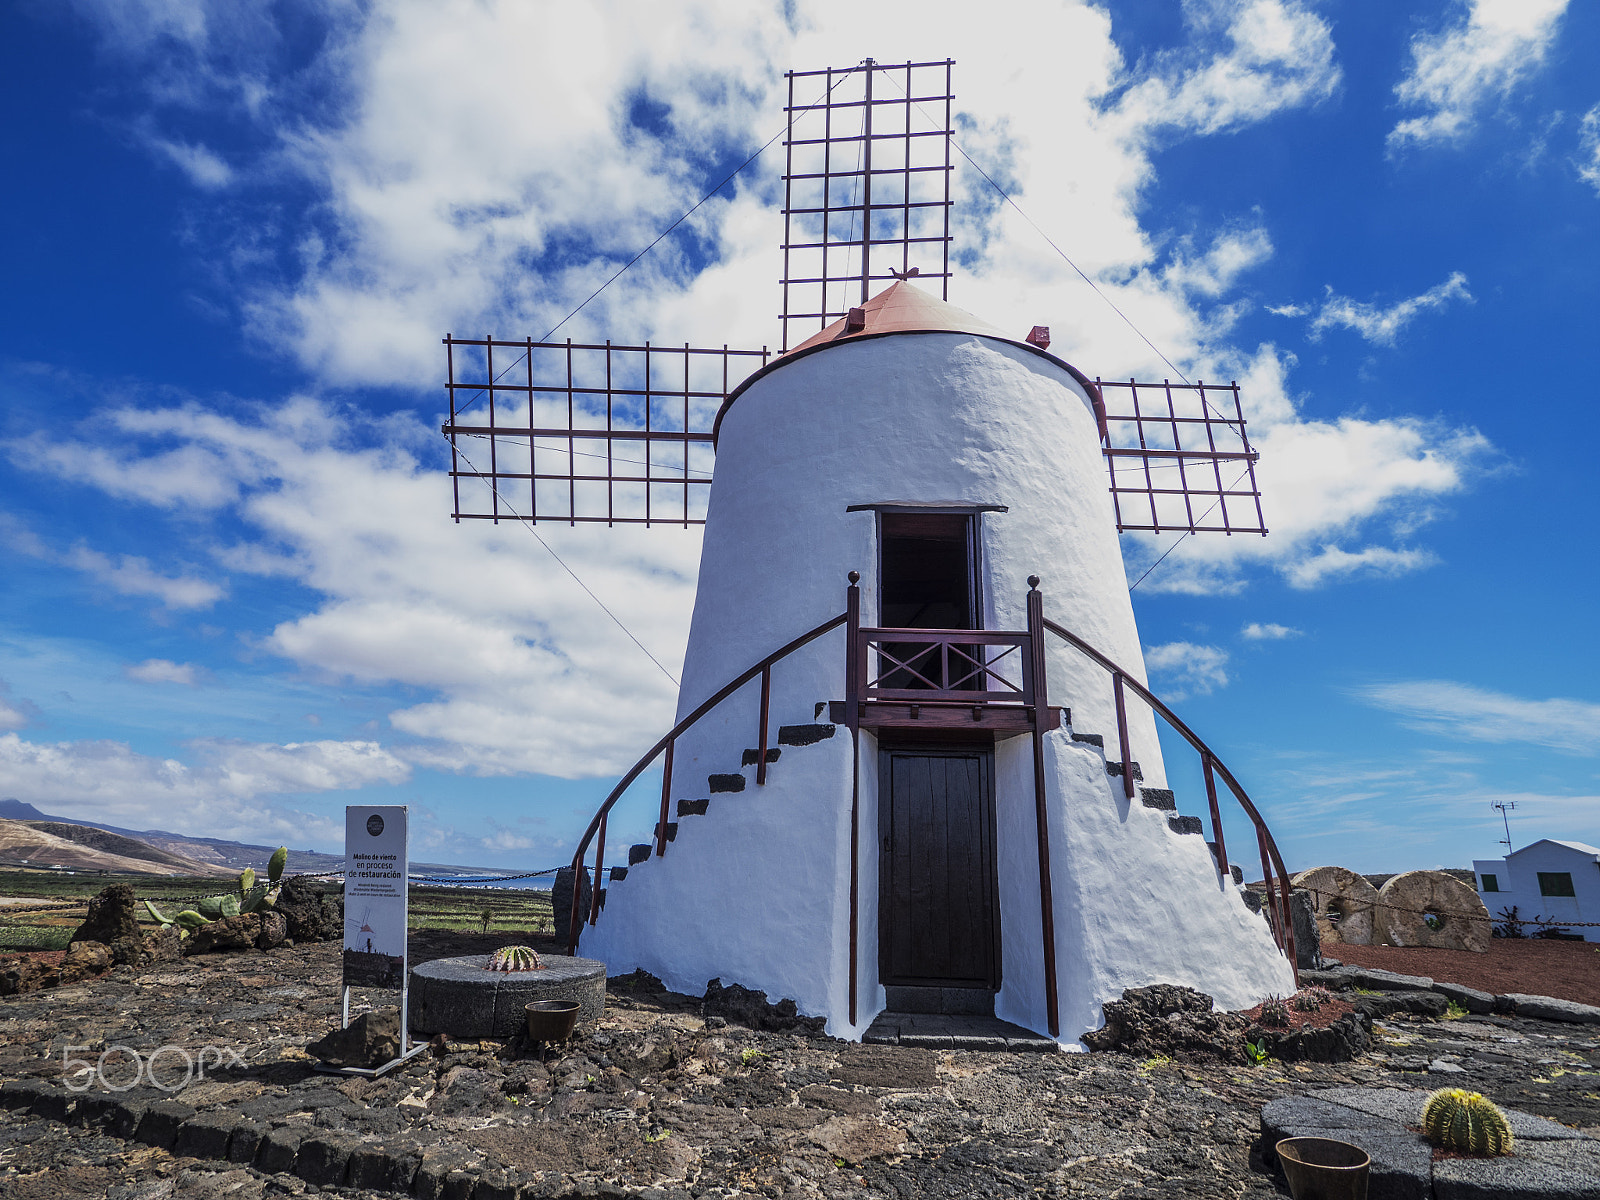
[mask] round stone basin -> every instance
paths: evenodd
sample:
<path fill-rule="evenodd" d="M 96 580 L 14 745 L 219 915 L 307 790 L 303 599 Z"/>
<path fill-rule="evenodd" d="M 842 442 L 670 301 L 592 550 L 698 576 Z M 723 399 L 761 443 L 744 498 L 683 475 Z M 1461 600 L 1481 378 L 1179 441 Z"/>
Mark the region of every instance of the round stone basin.
<path fill-rule="evenodd" d="M 536 1000 L 571 1000 L 580 1003 L 579 1022 L 597 1019 L 604 1013 L 605 964 L 597 960 L 556 955 L 541 955 L 543 970 L 507 972 L 485 970 L 488 954 L 427 961 L 410 971 L 409 1024 L 414 1031 L 463 1039 L 480 1038 L 508 1039 L 526 1029 L 525 1005 Z"/>

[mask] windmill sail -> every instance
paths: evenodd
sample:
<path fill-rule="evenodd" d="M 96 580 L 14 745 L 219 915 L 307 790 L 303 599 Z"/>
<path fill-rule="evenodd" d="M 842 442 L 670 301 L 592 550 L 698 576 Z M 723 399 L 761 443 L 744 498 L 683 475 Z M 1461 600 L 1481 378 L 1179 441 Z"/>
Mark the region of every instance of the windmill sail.
<path fill-rule="evenodd" d="M 787 73 L 788 84 L 781 328 L 784 351 L 847 314 L 892 280 L 914 272 L 925 285 L 938 281 L 941 299 L 948 299 L 951 192 L 952 60 L 879 64 L 870 59 L 855 67 Z"/>
<path fill-rule="evenodd" d="M 499 521 L 624 524 L 703 525 L 713 457 L 712 423 L 727 393 L 770 358 L 768 351 L 694 347 L 459 339 L 446 337 L 450 420 L 442 429 L 452 445 L 453 518 Z"/>
<path fill-rule="evenodd" d="M 518 341 L 446 337 L 453 518 L 496 521 L 665 525 L 703 525 L 715 452 L 715 419 L 730 393 L 773 358 L 768 349 Z M 788 73 L 780 325 L 782 354 L 827 338 L 859 336 L 892 282 L 915 274 L 917 288 L 949 300 L 954 60 L 881 64 L 869 59 L 855 66 Z M 1102 444 L 1119 531 L 1267 533 L 1237 385 L 1145 383 L 1099 381 Z M 1047 351 L 1049 330 L 1039 326 L 1025 343 Z"/>
<path fill-rule="evenodd" d="M 1107 409 L 1102 426 L 1103 450 L 1109 469 L 1118 531 L 1175 531 L 1267 534 L 1254 467 L 1259 455 L 1249 444 L 1237 384 L 1152 384 L 1096 380 Z"/>

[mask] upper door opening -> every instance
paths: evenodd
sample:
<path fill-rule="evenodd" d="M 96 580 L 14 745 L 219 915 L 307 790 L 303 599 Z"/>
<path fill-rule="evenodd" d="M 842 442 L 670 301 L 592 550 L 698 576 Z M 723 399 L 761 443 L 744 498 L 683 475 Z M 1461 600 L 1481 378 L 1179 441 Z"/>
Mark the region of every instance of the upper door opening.
<path fill-rule="evenodd" d="M 898 628 L 980 629 L 976 563 L 975 516 L 968 514 L 913 514 L 881 513 L 880 623 L 885 627 Z"/>

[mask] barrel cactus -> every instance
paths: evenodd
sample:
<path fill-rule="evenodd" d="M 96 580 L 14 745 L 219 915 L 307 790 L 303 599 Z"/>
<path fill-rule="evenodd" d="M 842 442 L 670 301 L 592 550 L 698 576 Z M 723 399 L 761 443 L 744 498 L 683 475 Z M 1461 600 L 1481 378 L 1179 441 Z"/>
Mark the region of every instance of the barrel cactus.
<path fill-rule="evenodd" d="M 489 958 L 485 966 L 486 970 L 506 972 L 538 970 L 543 968 L 538 954 L 532 948 L 524 945 L 511 945 L 497 949 Z"/>
<path fill-rule="evenodd" d="M 1261 1002 L 1258 1020 L 1260 1025 L 1273 1028 L 1287 1028 L 1291 1023 L 1290 1011 L 1288 1002 L 1283 996 L 1269 995 Z"/>
<path fill-rule="evenodd" d="M 1513 1135 L 1506 1117 L 1495 1105 L 1481 1094 L 1458 1088 L 1447 1088 L 1432 1093 L 1425 1103 L 1422 1115 L 1422 1132 L 1430 1142 L 1446 1150 L 1479 1155 L 1508 1155 L 1513 1151 Z"/>

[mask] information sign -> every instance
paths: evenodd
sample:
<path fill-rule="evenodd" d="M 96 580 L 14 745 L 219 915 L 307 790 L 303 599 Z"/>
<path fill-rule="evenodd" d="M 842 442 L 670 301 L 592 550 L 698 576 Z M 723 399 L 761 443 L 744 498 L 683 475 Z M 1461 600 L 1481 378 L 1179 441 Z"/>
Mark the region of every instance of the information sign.
<path fill-rule="evenodd" d="M 408 811 L 407 806 L 347 806 L 344 917 L 343 986 L 363 986 L 402 989 L 406 981 L 407 941 Z"/>

